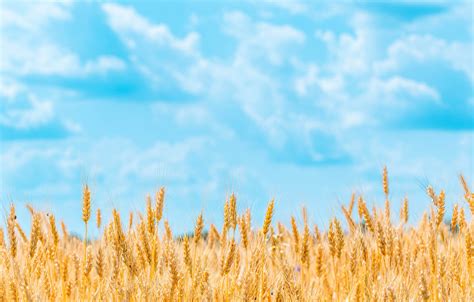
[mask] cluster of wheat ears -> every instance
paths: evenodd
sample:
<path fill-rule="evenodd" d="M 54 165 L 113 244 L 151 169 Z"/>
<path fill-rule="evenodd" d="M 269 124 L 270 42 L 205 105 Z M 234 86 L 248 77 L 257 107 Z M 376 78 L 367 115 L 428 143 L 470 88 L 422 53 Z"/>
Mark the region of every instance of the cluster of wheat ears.
<path fill-rule="evenodd" d="M 124 226 L 119 212 L 114 209 L 111 221 L 103 226 L 100 208 L 96 210 L 96 226 L 101 234 L 100 238 L 88 241 L 87 236 L 92 211 L 90 189 L 84 186 L 82 216 L 85 226 L 84 240 L 69 235 L 65 225 L 62 221 L 60 235 L 53 215 L 39 212 L 28 206 L 32 219 L 29 237 L 16 221 L 15 206 L 11 205 L 6 224 L 7 243 L 0 228 L 0 301 L 56 301 L 60 300 L 111 301 L 419 301 L 474 301 L 474 196 L 463 177 L 460 177 L 467 203 L 454 204 L 450 221 L 445 220 L 445 193 L 428 186 L 427 194 L 434 204 L 416 225 L 408 225 L 408 199 L 401 201 L 399 220 L 392 217 L 387 172 L 384 168 L 382 180 L 386 200 L 384 209 L 369 209 L 364 198 L 353 194 L 348 206 L 341 206 L 345 224 L 336 218 L 332 219 L 326 231 L 319 230 L 316 225 L 310 226 L 304 208 L 300 227 L 293 216 L 289 228 L 280 223 L 272 223 L 274 200 L 269 202 L 262 228 L 252 227 L 250 210 L 238 215 L 236 198 L 233 193 L 225 203 L 224 222 L 220 230 L 213 224 L 206 230 L 203 214 L 197 217 L 193 235 L 175 238 L 166 219 L 162 222 L 165 197 L 164 187 L 158 191 L 154 199 L 147 197 L 145 213 L 128 216 L 128 227 Z M 464 204 L 469 208 L 471 220 L 465 219 Z M 358 215 L 353 215 L 356 206 Z"/>

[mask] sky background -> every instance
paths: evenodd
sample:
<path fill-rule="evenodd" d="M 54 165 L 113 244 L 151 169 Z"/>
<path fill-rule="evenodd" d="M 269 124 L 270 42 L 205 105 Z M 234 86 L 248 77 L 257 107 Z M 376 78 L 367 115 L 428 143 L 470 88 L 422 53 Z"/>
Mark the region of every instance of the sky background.
<path fill-rule="evenodd" d="M 409 196 L 411 222 L 416 221 L 430 202 L 423 191 L 427 184 L 447 190 L 448 216 L 454 202 L 465 206 L 457 176 L 462 171 L 472 186 L 474 179 L 473 2 L 453 1 L 449 4 L 421 2 L 417 4 L 370 2 L 306 2 L 269 0 L 265 1 L 181 1 L 117 3 L 93 2 L 0 2 L 0 197 L 2 217 L 11 202 L 17 205 L 21 222 L 28 224 L 29 218 L 23 206 L 28 202 L 65 220 L 72 231 L 82 232 L 81 209 L 82 186 L 87 182 L 91 186 L 93 207 L 108 213 L 116 206 L 123 214 L 144 209 L 145 196 L 163 185 L 167 188 L 165 215 L 176 233 L 190 231 L 199 212 L 204 211 L 206 223 L 220 223 L 224 200 L 233 190 L 237 193 L 239 209 L 252 208 L 254 222 L 261 223 L 268 199 L 276 198 L 276 219 L 287 223 L 291 214 L 300 218 L 301 205 L 307 205 L 310 220 L 324 228 L 332 216 L 339 215 L 340 204 L 348 203 L 352 191 L 364 195 L 369 204 L 383 205 L 381 173 L 384 164 L 388 166 L 393 213 L 397 216 L 402 197 Z"/>

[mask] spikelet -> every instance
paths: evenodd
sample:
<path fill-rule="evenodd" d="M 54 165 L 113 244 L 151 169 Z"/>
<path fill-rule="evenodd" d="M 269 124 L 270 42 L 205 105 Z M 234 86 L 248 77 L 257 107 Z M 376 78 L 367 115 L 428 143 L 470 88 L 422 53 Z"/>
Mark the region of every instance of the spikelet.
<path fill-rule="evenodd" d="M 356 225 L 351 217 L 350 212 L 343 206 L 341 206 L 342 211 L 346 220 L 348 225 L 351 232 L 352 233 L 354 233 L 356 230 Z"/>
<path fill-rule="evenodd" d="M 384 256 L 386 255 L 386 244 L 383 227 L 382 226 L 379 222 L 377 228 L 377 244 L 379 248 L 380 253 Z"/>
<path fill-rule="evenodd" d="M 385 166 L 384 165 L 383 172 L 383 189 L 386 199 L 388 199 L 389 192 L 388 175 L 387 167 Z"/>
<path fill-rule="evenodd" d="M 466 222 L 465 215 L 464 207 L 461 207 L 459 212 L 458 219 L 458 223 L 459 231 L 462 232 L 463 232 L 466 226 Z"/>
<path fill-rule="evenodd" d="M 335 257 L 338 251 L 338 241 L 336 232 L 336 228 L 334 222 L 335 219 L 332 219 L 329 226 L 328 237 L 328 241 L 329 245 L 330 253 L 332 257 Z"/>
<path fill-rule="evenodd" d="M 431 187 L 433 186 L 428 186 L 427 188 L 427 192 L 428 196 L 432 199 L 433 204 L 436 206 L 438 205 L 438 202 L 436 194 L 433 188 Z"/>
<path fill-rule="evenodd" d="M 147 195 L 146 200 L 146 213 L 147 231 L 151 234 L 153 234 L 155 229 L 155 217 L 151 202 L 151 196 L 149 195 Z"/>
<path fill-rule="evenodd" d="M 309 260 L 310 238 L 309 225 L 308 227 L 307 221 L 304 226 L 303 238 L 302 242 L 301 255 L 301 261 L 303 265 L 308 266 L 309 266 Z"/>
<path fill-rule="evenodd" d="M 474 263 L 474 242 L 470 232 L 468 230 L 465 235 L 465 242 L 466 256 L 468 272 L 472 272 Z"/>
<path fill-rule="evenodd" d="M 214 224 L 211 224 L 210 226 L 209 237 L 208 241 L 211 246 L 213 245 L 214 241 L 220 241 L 220 236 L 219 232 Z"/>
<path fill-rule="evenodd" d="M 363 217 L 367 229 L 373 233 L 375 232 L 374 223 L 372 219 L 365 203 L 362 197 L 359 198 L 358 206 L 360 215 Z M 376 220 L 375 217 L 374 220 Z"/>
<path fill-rule="evenodd" d="M 222 275 L 226 275 L 229 273 L 232 266 L 232 264 L 235 258 L 236 248 L 236 244 L 234 240 L 235 239 L 232 239 L 230 245 L 229 250 L 225 259 L 224 265 L 222 268 Z"/>
<path fill-rule="evenodd" d="M 318 227 L 315 223 L 314 227 L 314 231 L 315 237 L 316 242 L 320 242 L 321 240 L 321 232 L 320 232 Z"/>
<path fill-rule="evenodd" d="M 134 216 L 132 211 L 129 212 L 128 228 L 129 231 L 132 230 L 133 224 L 133 220 Z"/>
<path fill-rule="evenodd" d="M 403 201 L 403 203 L 400 212 L 400 219 L 402 223 L 406 223 L 408 222 L 409 212 L 408 203 L 408 199 L 406 196 Z"/>
<path fill-rule="evenodd" d="M 26 203 L 26 208 L 27 208 L 30 214 L 31 215 L 32 215 L 36 212 L 35 211 L 32 205 L 28 203 L 27 205 Z"/>
<path fill-rule="evenodd" d="M 64 221 L 61 220 L 61 227 L 63 238 L 63 240 L 67 240 L 69 236 L 69 234 L 67 230 L 67 228 L 64 222 Z"/>
<path fill-rule="evenodd" d="M 239 220 L 239 231 L 240 233 L 241 241 L 245 249 L 249 248 L 248 247 L 248 234 L 247 230 L 246 221 L 244 216 L 242 216 Z"/>
<path fill-rule="evenodd" d="M 169 224 L 168 220 L 166 220 L 164 221 L 165 231 L 166 239 L 168 240 L 172 240 L 173 238 L 173 236 L 171 228 Z"/>
<path fill-rule="evenodd" d="M 224 217 L 223 232 L 226 232 L 226 234 L 228 229 L 231 225 L 231 211 L 229 201 L 228 203 L 227 199 L 224 205 Z"/>
<path fill-rule="evenodd" d="M 386 302 L 394 302 L 396 301 L 396 297 L 394 291 L 391 287 L 386 287 L 384 291 L 383 301 Z"/>
<path fill-rule="evenodd" d="M 262 229 L 262 234 L 263 232 L 264 238 L 267 234 L 272 220 L 274 205 L 274 199 L 272 199 L 269 203 L 267 207 L 266 213 Z"/>
<path fill-rule="evenodd" d="M 15 226 L 18 231 L 18 234 L 19 232 L 21 239 L 22 237 L 23 242 L 27 242 L 28 241 L 27 237 L 25 233 L 18 222 L 19 221 L 15 221 Z"/>
<path fill-rule="evenodd" d="M 442 190 L 439 195 L 438 198 L 437 207 L 438 209 L 436 217 L 436 225 L 439 226 L 442 222 L 444 217 L 445 209 L 445 194 L 444 190 Z"/>
<path fill-rule="evenodd" d="M 4 236 L 4 232 L 3 228 L 0 227 L 0 249 L 1 249 L 6 246 Z"/>
<path fill-rule="evenodd" d="M 462 174 L 460 174 L 460 180 L 464 190 L 464 195 L 465 199 L 468 204 L 471 213 L 471 217 L 474 217 L 474 193 L 470 192 L 469 186 L 468 186 L 466 181 Z"/>
<path fill-rule="evenodd" d="M 88 186 L 87 183 L 84 187 L 83 192 L 83 198 L 82 215 L 82 219 L 86 225 L 88 221 L 89 221 L 91 213 L 91 200 L 90 191 Z"/>
<path fill-rule="evenodd" d="M 17 251 L 17 240 L 15 231 L 16 219 L 15 208 L 13 204 L 11 204 L 10 208 L 10 212 L 7 221 L 7 229 L 10 247 L 10 254 L 12 258 L 15 258 Z"/>
<path fill-rule="evenodd" d="M 166 256 L 169 269 L 170 277 L 170 292 L 173 293 L 173 292 L 177 286 L 179 281 L 179 274 L 177 261 L 175 251 L 172 244 L 168 243 L 166 247 Z"/>
<path fill-rule="evenodd" d="M 152 260 L 152 254 L 150 249 L 149 240 L 149 236 L 146 230 L 146 226 L 145 226 L 144 222 L 141 222 L 138 228 L 139 232 L 139 238 L 141 245 L 140 244 L 143 253 L 145 257 L 146 255 L 147 263 L 151 264 Z"/>
<path fill-rule="evenodd" d="M 61 276 L 61 281 L 64 283 L 62 284 L 66 284 L 68 280 L 68 265 L 69 259 L 67 255 L 66 256 L 65 255 L 61 264 L 60 270 Z"/>
<path fill-rule="evenodd" d="M 342 253 L 342 251 L 344 244 L 344 233 L 341 225 L 338 219 L 335 218 L 334 220 L 334 224 L 336 233 L 336 237 L 337 251 L 336 253 L 338 258 L 340 258 Z"/>
<path fill-rule="evenodd" d="M 196 221 L 194 233 L 194 244 L 196 245 L 198 244 L 200 240 L 202 235 L 202 231 L 204 227 L 204 222 L 203 215 L 201 212 Z"/>
<path fill-rule="evenodd" d="M 467 201 L 468 199 L 471 195 L 471 193 L 468 185 L 467 184 L 467 183 L 463 175 L 461 174 L 459 175 L 460 181 L 464 190 L 465 195 L 464 195 L 466 199 Z"/>
<path fill-rule="evenodd" d="M 352 248 L 351 247 L 350 256 L 350 270 L 351 274 L 355 274 L 357 269 L 357 248 L 355 248 L 356 243 L 355 242 Z"/>
<path fill-rule="evenodd" d="M 389 193 L 388 174 L 387 168 L 388 167 L 384 166 L 383 173 L 383 189 L 385 196 L 385 216 L 388 222 L 389 220 L 390 222 L 390 208 Z"/>
<path fill-rule="evenodd" d="M 92 254 L 90 245 L 87 249 L 86 254 L 86 260 L 83 265 L 83 277 L 88 278 L 89 278 L 89 274 L 92 268 Z"/>
<path fill-rule="evenodd" d="M 229 209 L 230 223 L 230 227 L 234 229 L 236 228 L 237 222 L 237 211 L 236 198 L 234 193 L 232 193 L 229 199 Z"/>
<path fill-rule="evenodd" d="M 85 263 L 87 257 L 86 252 L 87 243 L 88 227 L 88 222 L 90 218 L 91 214 L 91 202 L 90 191 L 87 184 L 84 186 L 83 193 L 83 200 L 82 215 L 82 219 L 84 222 L 85 226 L 85 230 L 83 244 L 83 260 Z"/>
<path fill-rule="evenodd" d="M 102 249 L 100 246 L 97 252 L 95 264 L 95 268 L 98 276 L 99 276 L 100 279 L 104 277 L 104 261 Z"/>
<path fill-rule="evenodd" d="M 183 242 L 183 248 L 184 262 L 187 268 L 190 275 L 192 275 L 192 266 L 191 253 L 190 249 L 189 240 L 187 236 L 185 236 Z"/>
<path fill-rule="evenodd" d="M 353 209 L 355 202 L 355 193 L 353 193 L 352 192 L 351 197 L 349 204 L 348 210 L 349 216 L 352 216 Z"/>
<path fill-rule="evenodd" d="M 251 230 L 251 214 L 250 209 L 247 209 L 245 213 L 245 223 L 247 228 L 250 233 Z"/>
<path fill-rule="evenodd" d="M 33 257 L 34 255 L 37 243 L 40 237 L 40 215 L 38 214 L 34 214 L 32 218 L 31 232 L 30 239 L 30 243 L 29 251 L 30 257 Z"/>
<path fill-rule="evenodd" d="M 100 229 L 102 221 L 102 217 L 100 208 L 98 208 L 96 212 L 96 225 L 98 229 Z"/>
<path fill-rule="evenodd" d="M 427 283 L 426 278 L 424 273 L 421 274 L 419 289 L 420 298 L 424 301 L 428 301 L 430 297 L 430 296 Z"/>
<path fill-rule="evenodd" d="M 59 235 L 56 227 L 55 218 L 53 214 L 50 214 L 49 217 L 49 222 L 50 226 L 51 234 L 53 238 L 53 242 L 55 247 L 57 247 L 59 242 Z"/>
<path fill-rule="evenodd" d="M 162 218 L 164 205 L 165 193 L 165 188 L 163 187 L 161 187 L 159 191 L 156 193 L 155 198 L 156 203 L 155 210 L 156 220 L 158 223 L 160 222 Z"/>
<path fill-rule="evenodd" d="M 19 301 L 19 297 L 17 287 L 15 283 L 14 283 L 12 279 L 9 284 L 8 301 L 12 301 L 16 302 Z"/>
<path fill-rule="evenodd" d="M 299 254 L 299 246 L 300 238 L 298 228 L 295 217 L 293 216 L 291 216 L 291 222 L 292 230 L 294 245 L 295 253 L 298 254 Z"/>
<path fill-rule="evenodd" d="M 451 225 L 450 225 L 452 233 L 453 232 L 455 232 L 458 224 L 458 204 L 455 204 L 453 207 L 453 211 L 451 221 Z"/>
<path fill-rule="evenodd" d="M 318 277 L 321 277 L 323 272 L 323 248 L 321 244 L 318 244 L 316 252 L 316 260 L 315 258 L 316 266 L 316 273 Z"/>

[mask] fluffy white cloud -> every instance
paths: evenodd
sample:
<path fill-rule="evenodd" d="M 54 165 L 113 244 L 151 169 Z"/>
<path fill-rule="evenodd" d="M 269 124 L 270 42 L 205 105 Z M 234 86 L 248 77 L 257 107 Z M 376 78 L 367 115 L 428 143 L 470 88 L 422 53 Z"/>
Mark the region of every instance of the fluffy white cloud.
<path fill-rule="evenodd" d="M 104 4 L 102 7 L 107 15 L 110 26 L 123 38 L 129 48 L 133 48 L 137 47 L 136 42 L 132 36 L 138 33 L 159 46 L 165 46 L 189 55 L 195 53 L 197 44 L 199 40 L 199 35 L 194 32 L 189 33 L 187 36 L 181 39 L 174 36 L 166 25 L 162 24 L 153 24 L 139 14 L 131 7 L 114 4 Z"/>
<path fill-rule="evenodd" d="M 72 1 L 60 1 L 59 2 L 23 3 L 11 3 L 3 5 L 0 11 L 0 40 L 2 47 L 0 66 L 2 73 L 18 76 L 31 75 L 43 75 L 47 76 L 54 75 L 69 77 L 83 77 L 93 74 L 99 74 L 126 69 L 126 63 L 113 56 L 104 55 L 92 60 L 81 60 L 78 54 L 52 41 L 49 36 L 49 26 L 56 25 L 69 20 L 71 16 Z"/>
<path fill-rule="evenodd" d="M 8 46 L 4 48 L 3 58 L 0 62 L 0 67 L 2 72 L 14 75 L 57 75 L 67 77 L 84 77 L 93 74 L 98 74 L 124 70 L 126 65 L 122 60 L 112 56 L 101 56 L 94 60 L 82 62 L 76 54 L 54 44 L 40 44 L 36 46 L 36 50 L 33 52 L 29 48 L 32 43 L 32 41 L 16 40 L 7 44 Z"/>
<path fill-rule="evenodd" d="M 23 2 L 19 1 L 17 2 L 11 2 L 2 4 L 2 8 L 0 11 L 0 28 L 3 30 L 10 27 L 30 31 L 38 31 L 52 20 L 67 20 L 71 18 L 70 9 L 73 1 L 39 2 L 41 3 Z"/>
<path fill-rule="evenodd" d="M 316 37 L 322 40 L 326 45 L 331 61 L 326 64 L 326 68 L 338 73 L 350 75 L 364 76 L 371 71 L 371 63 L 374 58 L 375 46 L 376 48 L 375 38 L 376 34 L 370 16 L 364 13 L 356 13 L 350 20 L 350 24 L 354 32 L 353 34 L 349 33 L 345 33 L 337 34 L 331 31 L 325 30 L 316 30 Z"/>
<path fill-rule="evenodd" d="M 430 35 L 419 35 L 413 34 L 406 37 L 403 37 L 395 41 L 389 46 L 387 59 L 376 64 L 377 71 L 386 73 L 397 71 L 412 62 L 426 63 L 433 62 L 445 62 L 453 67 L 453 69 L 458 70 L 464 73 L 469 77 L 471 81 L 474 81 L 474 72 L 472 67 L 474 63 L 473 58 L 474 42 L 460 42 L 454 41 L 450 42 Z"/>
<path fill-rule="evenodd" d="M 291 26 L 287 25 L 278 25 L 262 22 L 255 22 L 246 15 L 239 11 L 229 12 L 224 14 L 224 31 L 238 40 L 238 47 L 235 54 L 235 59 L 238 63 L 241 59 L 245 64 L 252 60 L 256 63 L 263 61 L 267 61 L 273 65 L 281 65 L 287 58 L 289 48 L 296 45 L 301 45 L 305 40 L 305 34 Z"/>
<path fill-rule="evenodd" d="M 0 124 L 7 126 L 21 129 L 25 129 L 44 124 L 52 119 L 54 115 L 53 106 L 51 101 L 44 100 L 40 100 L 33 95 L 25 95 L 26 101 L 26 108 L 13 108 L 4 112 L 0 112 Z"/>
<path fill-rule="evenodd" d="M 159 87 L 169 85 L 165 80 L 173 79 L 180 88 L 206 100 L 207 106 L 211 106 L 216 114 L 219 108 L 233 108 L 244 114 L 255 124 L 270 146 L 278 152 L 289 153 L 288 147 L 293 139 L 307 147 L 306 155 L 319 161 L 321 156 L 312 156 L 312 132 L 319 128 L 318 123 L 308 122 L 309 117 L 305 114 L 291 113 L 290 104 L 283 92 L 286 88 L 282 86 L 280 79 L 267 72 L 272 68 L 283 68 L 290 62 L 296 48 L 304 44 L 306 38 L 304 33 L 288 25 L 279 25 L 255 21 L 242 12 L 234 11 L 225 13 L 223 17 L 223 31 L 237 42 L 233 55 L 228 59 L 209 58 L 200 52 L 197 44 L 185 42 L 198 40 L 191 37 L 198 35 L 192 32 L 181 39 L 171 34 L 164 24 L 154 24 L 138 14 L 133 8 L 116 5 L 104 5 L 103 8 L 108 17 L 111 27 L 126 44 L 139 71 Z M 187 44 L 193 45 L 188 48 L 178 47 Z M 174 50 L 170 58 L 168 50 Z M 241 127 L 240 122 L 232 127 Z M 302 147 L 300 153 L 304 154 Z"/>
<path fill-rule="evenodd" d="M 261 1 L 266 4 L 275 6 L 290 12 L 290 13 L 294 14 L 298 14 L 306 12 L 308 9 L 307 5 L 303 2 L 296 0 L 263 0 L 265 1 Z M 259 1 L 254 1 L 257 2 L 261 2 Z"/>
<path fill-rule="evenodd" d="M 395 76 L 385 80 L 373 79 L 369 85 L 369 93 L 373 99 L 379 99 L 381 102 L 400 99 L 407 95 L 417 98 L 427 98 L 434 101 L 440 101 L 440 95 L 435 89 L 425 84 L 398 76 Z M 403 101 L 399 101 L 398 103 L 403 103 Z"/>

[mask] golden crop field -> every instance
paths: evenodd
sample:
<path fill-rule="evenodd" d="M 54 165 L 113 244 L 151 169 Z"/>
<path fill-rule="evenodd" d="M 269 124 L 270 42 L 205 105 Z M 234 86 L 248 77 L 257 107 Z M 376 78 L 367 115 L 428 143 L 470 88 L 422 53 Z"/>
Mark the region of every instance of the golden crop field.
<path fill-rule="evenodd" d="M 197 217 L 193 234 L 189 236 L 175 237 L 167 221 L 162 219 L 165 202 L 165 188 L 160 189 L 153 198 L 148 196 L 144 214 L 122 216 L 117 210 L 113 211 L 112 221 L 103 224 L 101 210 L 92 208 L 89 187 L 84 186 L 82 219 L 85 227 L 84 240 L 69 235 L 65 223 L 61 222 L 61 232 L 53 215 L 36 211 L 29 206 L 32 222 L 29 234 L 17 223 L 14 204 L 10 207 L 5 230 L 0 229 L 0 301 L 268 301 L 474 301 L 474 195 L 461 175 L 461 184 L 465 193 L 465 201 L 446 210 L 445 192 L 428 186 L 427 194 L 433 203 L 419 222 L 408 224 L 409 204 L 407 199 L 399 203 L 390 200 L 387 172 L 384 168 L 383 187 L 386 198 L 384 209 L 371 209 L 362 196 L 353 195 L 347 206 L 341 207 L 344 220 L 332 219 L 326 231 L 308 223 L 306 212 L 303 208 L 303 227 L 299 228 L 293 216 L 289 227 L 273 221 L 274 201 L 269 201 L 263 226 L 252 224 L 252 212 L 237 213 L 237 201 L 234 193 L 226 200 L 223 226 L 206 225 L 204 213 Z M 87 231 L 97 227 L 102 236 L 89 242 Z"/>

